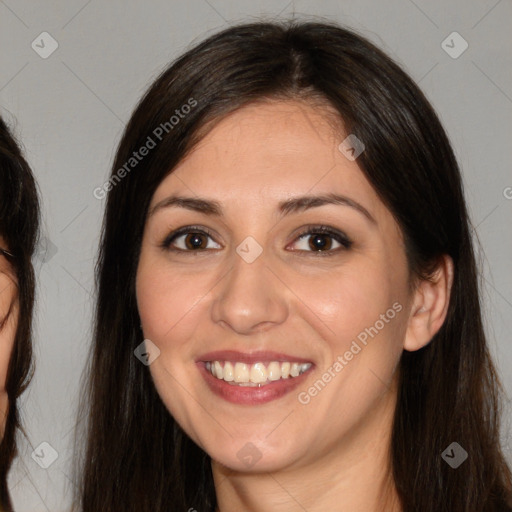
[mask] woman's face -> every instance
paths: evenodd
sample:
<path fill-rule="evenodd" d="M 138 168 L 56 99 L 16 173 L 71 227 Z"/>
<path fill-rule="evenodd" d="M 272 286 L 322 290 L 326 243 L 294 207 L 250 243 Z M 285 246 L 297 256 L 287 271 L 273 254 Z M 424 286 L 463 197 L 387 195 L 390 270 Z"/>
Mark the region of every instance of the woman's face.
<path fill-rule="evenodd" d="M 0 325 L 4 323 L 0 330 L 0 433 L 3 437 L 8 410 L 8 396 L 5 387 L 9 362 L 13 347 L 17 324 L 18 313 L 16 281 L 10 262 L 0 252 Z M 0 248 L 7 250 L 4 239 L 0 236 Z"/>
<path fill-rule="evenodd" d="M 403 349 L 411 303 L 408 288 L 409 275 L 401 233 L 396 222 L 370 185 L 350 153 L 338 148 L 345 138 L 329 124 L 324 110 L 302 103 L 289 101 L 260 103 L 244 107 L 222 120 L 158 187 L 152 199 L 144 233 L 137 277 L 137 300 L 145 338 L 151 340 L 148 352 L 158 356 L 149 366 L 155 386 L 166 407 L 190 437 L 215 460 L 235 470 L 273 471 L 319 461 L 367 432 L 375 433 L 391 416 L 395 403 L 395 369 Z M 173 235 L 178 229 L 186 227 L 183 233 Z"/>

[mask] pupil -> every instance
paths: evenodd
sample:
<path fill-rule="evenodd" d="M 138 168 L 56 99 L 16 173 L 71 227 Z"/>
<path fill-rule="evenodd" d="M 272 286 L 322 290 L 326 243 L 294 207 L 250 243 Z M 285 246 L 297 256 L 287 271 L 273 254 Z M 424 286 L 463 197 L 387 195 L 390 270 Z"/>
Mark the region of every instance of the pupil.
<path fill-rule="evenodd" d="M 188 239 L 189 244 L 188 242 L 189 247 L 196 248 L 200 248 L 203 244 L 201 237 L 202 235 L 199 233 L 194 233 L 196 234 L 191 234 Z"/>
<path fill-rule="evenodd" d="M 328 240 L 329 236 L 321 234 L 317 234 L 316 236 L 312 237 L 311 242 L 312 240 L 313 247 L 311 248 L 322 250 L 326 249 L 330 245 Z"/>

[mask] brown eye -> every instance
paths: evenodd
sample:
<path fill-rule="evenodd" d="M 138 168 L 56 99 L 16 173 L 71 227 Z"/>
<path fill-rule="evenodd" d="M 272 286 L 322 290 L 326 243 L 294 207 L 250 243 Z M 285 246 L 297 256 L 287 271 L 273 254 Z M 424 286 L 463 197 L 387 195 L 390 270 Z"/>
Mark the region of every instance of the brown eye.
<path fill-rule="evenodd" d="M 331 249 L 333 243 L 332 239 L 329 235 L 321 234 L 315 234 L 314 236 L 310 236 L 309 241 L 309 247 L 313 250 L 327 250 Z"/>
<path fill-rule="evenodd" d="M 325 255 L 329 253 L 335 253 L 341 250 L 350 248 L 353 242 L 344 234 L 326 226 L 318 226 L 316 227 L 312 227 L 299 235 L 297 241 L 293 250 L 316 253 L 322 253 Z"/>
<path fill-rule="evenodd" d="M 205 249 L 207 245 L 207 240 L 202 233 L 193 233 L 185 235 L 185 245 L 188 249 L 192 250 L 197 249 Z"/>
<path fill-rule="evenodd" d="M 190 226 L 188 227 L 182 228 L 170 234 L 161 245 L 164 248 L 168 250 L 188 252 L 197 252 L 208 249 L 218 249 L 222 247 L 212 240 L 212 235 L 202 230 Z"/>

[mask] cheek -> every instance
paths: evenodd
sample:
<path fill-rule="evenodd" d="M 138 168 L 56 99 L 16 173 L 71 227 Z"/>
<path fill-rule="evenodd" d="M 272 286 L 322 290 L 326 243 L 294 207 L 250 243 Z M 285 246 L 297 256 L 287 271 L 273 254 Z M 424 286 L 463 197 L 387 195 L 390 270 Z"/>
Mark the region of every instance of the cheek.
<path fill-rule="evenodd" d="M 4 325 L 0 329 L 0 388 L 4 390 L 9 361 L 12 352 L 17 325 L 17 320 L 19 312 L 17 301 L 15 297 L 16 291 L 16 286 L 9 277 L 0 272 L 0 321 L 5 321 Z M 6 317 L 9 312 L 9 316 Z"/>
<path fill-rule="evenodd" d="M 313 305 L 323 323 L 329 327 L 326 339 L 327 353 L 321 364 L 320 388 L 326 383 L 325 390 L 312 400 L 317 408 L 325 414 L 332 408 L 341 408 L 353 418 L 364 417 L 372 405 L 390 385 L 401 354 L 407 319 L 407 268 L 397 258 L 393 266 L 382 253 L 378 256 L 363 258 L 321 282 L 321 286 L 311 287 L 308 296 L 308 305 Z M 336 419 L 332 425 L 333 432 L 342 427 Z"/>
<path fill-rule="evenodd" d="M 401 272 L 387 270 L 381 261 L 363 261 L 315 282 L 315 287 L 303 281 L 306 286 L 302 292 L 307 298 L 308 305 L 314 309 L 321 321 L 329 327 L 330 337 L 337 340 L 340 345 L 349 342 L 360 332 L 373 325 L 380 319 L 380 315 L 385 315 L 395 302 L 402 302 L 404 297 L 403 290 L 405 286 Z M 388 316 L 395 317 L 395 311 L 391 310 Z"/>
<path fill-rule="evenodd" d="M 14 344 L 14 340 L 17 327 L 17 320 L 19 312 L 17 302 L 10 312 L 10 316 L 6 319 L 5 323 L 0 331 L 0 437 L 3 437 L 8 409 L 8 396 L 5 388 L 8 368 Z M 3 274 L 0 274 L 0 287 L 3 291 L 0 294 L 0 319 L 3 319 L 8 312 L 15 294 L 15 286 L 10 279 Z"/>
<path fill-rule="evenodd" d="M 180 284 L 178 279 L 174 282 L 170 282 L 167 276 L 155 269 L 151 270 L 150 266 L 142 264 L 139 268 L 137 276 L 136 286 L 137 304 L 145 337 L 154 341 L 159 340 L 170 330 L 179 317 L 184 304 L 184 300 L 179 300 L 179 295 L 183 295 L 183 288 Z"/>
<path fill-rule="evenodd" d="M 335 288 L 332 283 L 330 294 L 334 299 L 332 306 L 328 309 L 333 333 L 330 337 L 333 362 L 341 354 L 345 360 L 343 372 L 349 381 L 369 378 L 367 389 L 372 389 L 375 393 L 380 385 L 377 380 L 389 383 L 401 354 L 407 321 L 407 281 L 406 266 L 397 259 L 394 265 L 390 265 L 387 258 L 382 256 L 371 261 L 361 259 L 361 264 L 353 266 L 344 276 L 340 278 Z M 357 396 L 362 391 L 355 386 L 353 396 Z M 377 388 L 371 385 L 373 379 L 377 384 Z"/>
<path fill-rule="evenodd" d="M 198 316 L 204 313 L 201 300 L 208 291 L 208 286 L 203 281 L 192 276 L 185 276 L 176 271 L 172 271 L 161 264 L 157 265 L 142 258 L 137 274 L 136 286 L 137 304 L 145 338 L 149 339 L 159 346 L 161 351 L 172 351 L 189 338 L 198 324 Z"/>

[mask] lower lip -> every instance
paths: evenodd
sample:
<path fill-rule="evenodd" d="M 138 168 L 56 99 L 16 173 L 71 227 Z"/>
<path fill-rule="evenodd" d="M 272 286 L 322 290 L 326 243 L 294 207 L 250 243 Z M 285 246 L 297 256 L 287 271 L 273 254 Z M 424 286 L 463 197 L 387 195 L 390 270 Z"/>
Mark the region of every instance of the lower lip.
<path fill-rule="evenodd" d="M 234 385 L 215 377 L 206 368 L 204 362 L 198 362 L 197 365 L 202 375 L 210 389 L 213 393 L 231 403 L 249 405 L 257 405 L 266 403 L 281 398 L 294 390 L 302 383 L 313 367 L 309 368 L 306 372 L 296 377 L 291 377 L 271 382 L 260 387 L 254 387 Z"/>

